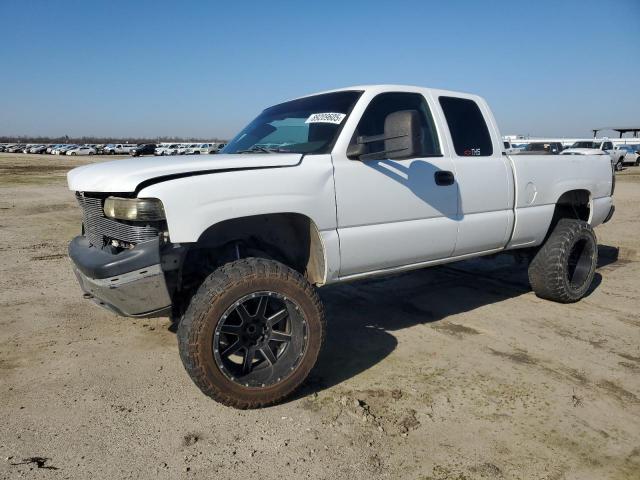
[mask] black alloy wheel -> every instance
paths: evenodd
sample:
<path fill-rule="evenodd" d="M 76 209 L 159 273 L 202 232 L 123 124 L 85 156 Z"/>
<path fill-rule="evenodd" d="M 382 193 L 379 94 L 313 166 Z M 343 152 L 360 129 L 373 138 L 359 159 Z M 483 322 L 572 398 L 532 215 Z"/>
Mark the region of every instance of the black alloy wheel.
<path fill-rule="evenodd" d="M 246 387 L 266 387 L 279 382 L 297 367 L 306 350 L 307 344 L 307 324 L 298 307 L 292 300 L 278 293 L 269 291 L 261 291 L 244 296 L 226 310 L 216 328 L 213 343 L 213 351 L 216 364 L 228 379 Z"/>

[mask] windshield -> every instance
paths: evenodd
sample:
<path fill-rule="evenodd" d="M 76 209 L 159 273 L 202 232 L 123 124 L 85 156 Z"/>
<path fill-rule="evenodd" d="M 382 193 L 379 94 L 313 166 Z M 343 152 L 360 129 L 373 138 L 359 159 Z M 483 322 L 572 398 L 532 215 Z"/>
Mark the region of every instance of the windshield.
<path fill-rule="evenodd" d="M 362 91 L 342 91 L 303 98 L 280 104 L 266 109 L 234 138 L 223 150 L 224 154 L 249 152 L 264 153 L 280 152 L 303 153 L 329 153 L 351 110 L 361 95 Z"/>
<path fill-rule="evenodd" d="M 600 145 L 600 142 L 584 141 L 578 141 L 573 144 L 570 148 L 581 148 L 598 149 Z"/>

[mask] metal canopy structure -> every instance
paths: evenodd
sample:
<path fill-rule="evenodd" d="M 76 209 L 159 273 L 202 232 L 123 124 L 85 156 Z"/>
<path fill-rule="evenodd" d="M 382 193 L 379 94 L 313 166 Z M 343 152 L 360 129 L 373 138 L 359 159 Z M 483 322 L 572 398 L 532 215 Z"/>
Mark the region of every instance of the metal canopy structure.
<path fill-rule="evenodd" d="M 633 132 L 633 138 L 637 138 L 640 131 L 640 126 L 638 127 L 603 127 L 596 129 L 592 129 L 594 138 L 597 136 L 598 131 L 605 130 L 611 130 L 615 131 L 619 133 L 619 138 L 621 138 L 624 133 Z"/>

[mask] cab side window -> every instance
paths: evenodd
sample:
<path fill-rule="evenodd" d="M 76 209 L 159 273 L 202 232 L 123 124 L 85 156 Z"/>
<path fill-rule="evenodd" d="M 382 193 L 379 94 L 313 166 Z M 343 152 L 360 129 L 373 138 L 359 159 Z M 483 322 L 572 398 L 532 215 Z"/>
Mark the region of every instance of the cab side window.
<path fill-rule="evenodd" d="M 439 101 L 445 116 L 454 145 L 457 156 L 491 156 L 493 153 L 493 147 L 490 134 L 483 116 L 477 104 L 472 100 L 462 98 L 441 96 Z"/>
<path fill-rule="evenodd" d="M 612 142 L 605 142 L 603 148 L 603 150 L 613 150 L 613 146 Z"/>
<path fill-rule="evenodd" d="M 416 110 L 419 114 L 422 133 L 422 145 L 417 157 L 440 156 L 440 147 L 434 122 L 429 108 L 424 97 L 420 94 L 405 92 L 390 92 L 380 94 L 373 98 L 362 116 L 352 139 L 352 143 L 356 143 L 357 136 L 372 136 L 384 134 L 384 126 L 387 115 L 395 112 L 407 110 Z M 370 143 L 370 151 L 384 151 L 384 141 Z"/>

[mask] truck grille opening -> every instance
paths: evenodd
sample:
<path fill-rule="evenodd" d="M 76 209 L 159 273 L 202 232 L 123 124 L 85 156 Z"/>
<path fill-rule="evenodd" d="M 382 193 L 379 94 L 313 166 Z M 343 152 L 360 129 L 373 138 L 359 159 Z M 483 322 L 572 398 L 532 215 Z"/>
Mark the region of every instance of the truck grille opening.
<path fill-rule="evenodd" d="M 82 210 L 84 230 L 84 236 L 88 239 L 91 244 L 100 248 L 112 240 L 117 240 L 135 245 L 135 244 L 158 237 L 160 230 L 154 226 L 148 225 L 133 225 L 108 218 L 104 215 L 103 206 L 103 198 L 87 196 L 76 192 L 76 198 Z"/>

